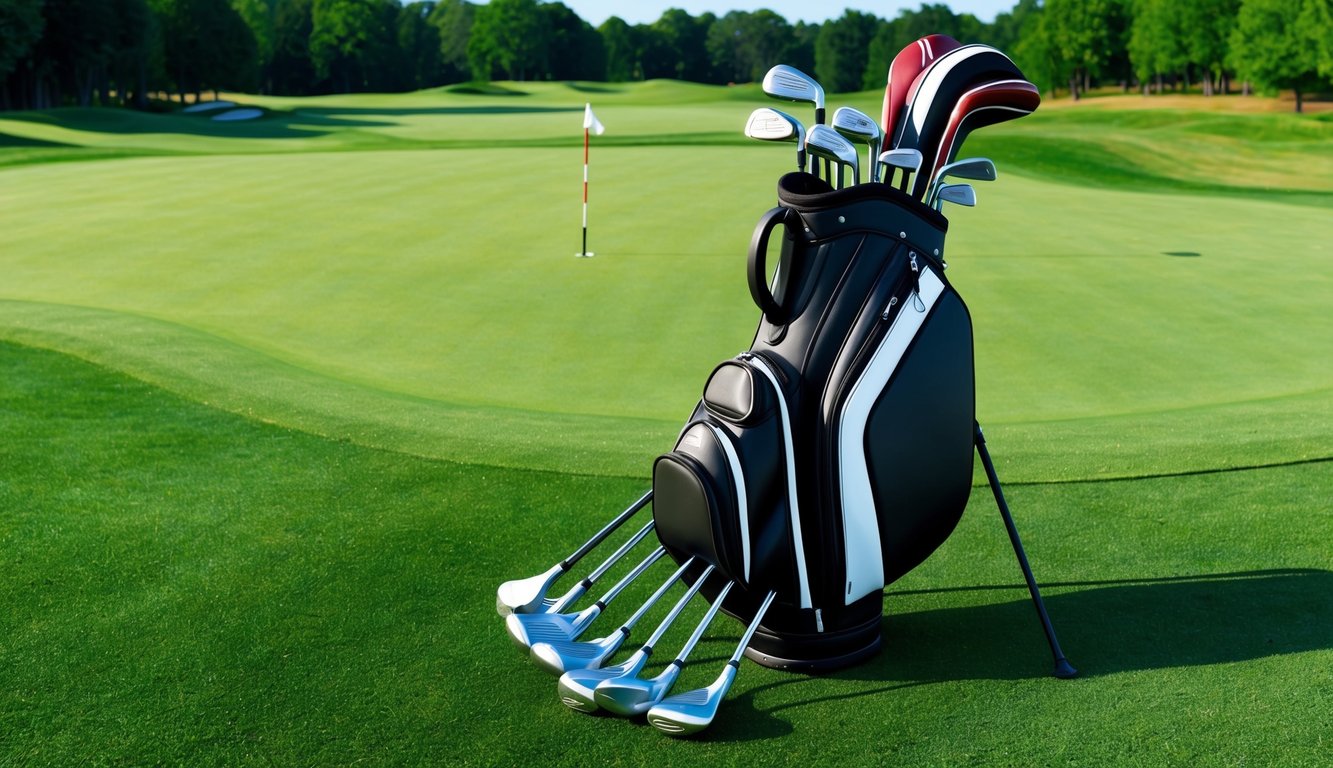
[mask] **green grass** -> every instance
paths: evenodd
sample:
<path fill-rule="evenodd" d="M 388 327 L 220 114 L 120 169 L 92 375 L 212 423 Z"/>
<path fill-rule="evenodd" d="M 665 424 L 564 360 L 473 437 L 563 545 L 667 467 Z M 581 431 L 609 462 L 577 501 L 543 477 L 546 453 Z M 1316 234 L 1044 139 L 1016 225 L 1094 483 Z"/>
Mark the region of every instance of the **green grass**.
<path fill-rule="evenodd" d="M 749 145 L 738 134 L 746 111 L 765 102 L 753 87 L 714 88 L 661 81 L 634 86 L 553 83 L 317 99 L 239 98 L 269 111 L 253 124 L 88 109 L 0 115 L 0 540 L 10 563 L 0 584 L 0 764 L 758 764 L 771 749 L 808 764 L 1321 765 L 1333 698 L 1332 510 L 1333 417 L 1332 121 L 1283 114 L 1056 107 L 970 138 L 967 151 L 996 159 L 1001 180 L 978 188 L 979 209 L 952 211 L 948 273 L 968 301 L 976 328 L 979 412 L 1066 649 L 1085 676 L 1070 683 L 1045 678 L 1044 647 L 984 487 L 955 535 L 927 564 L 888 590 L 885 654 L 841 675 L 808 679 L 746 666 L 716 725 L 702 741 L 671 743 L 641 724 L 575 716 L 556 703 L 553 681 L 514 655 L 491 606 L 497 582 L 543 569 L 646 487 L 652 458 L 670 445 L 714 363 L 748 346 L 755 318 L 742 275 L 747 238 L 791 159 L 790 147 Z M 578 260 L 581 106 L 591 98 L 609 131 L 593 148 L 592 259 Z M 733 625 L 710 635 L 683 686 L 709 679 L 735 636 Z M 845 97 L 874 115 L 877 95 Z"/>

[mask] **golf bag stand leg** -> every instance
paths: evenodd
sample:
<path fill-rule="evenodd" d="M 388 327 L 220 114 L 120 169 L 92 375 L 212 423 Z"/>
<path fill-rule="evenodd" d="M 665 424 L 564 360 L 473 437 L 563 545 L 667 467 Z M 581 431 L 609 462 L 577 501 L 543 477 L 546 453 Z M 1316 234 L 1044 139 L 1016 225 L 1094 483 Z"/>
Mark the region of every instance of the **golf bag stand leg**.
<path fill-rule="evenodd" d="M 1054 660 L 1053 675 L 1058 678 L 1067 679 L 1075 677 L 1078 673 L 1063 654 L 1023 548 L 1020 538 L 1003 495 L 998 477 L 986 446 L 984 435 L 978 422 L 975 426 L 974 436 L 976 448 L 981 459 L 997 504 L 1004 521 L 1010 540 L 1021 568 L 1034 605 L 1047 638 Z"/>

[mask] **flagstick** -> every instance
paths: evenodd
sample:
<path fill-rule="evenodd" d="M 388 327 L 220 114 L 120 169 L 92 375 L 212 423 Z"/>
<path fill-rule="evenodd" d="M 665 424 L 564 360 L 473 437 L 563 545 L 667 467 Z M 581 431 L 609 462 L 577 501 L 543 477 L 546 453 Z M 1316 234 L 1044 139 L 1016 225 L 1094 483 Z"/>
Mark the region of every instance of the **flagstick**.
<path fill-rule="evenodd" d="M 591 257 L 595 255 L 587 251 L 587 229 L 589 157 L 589 140 L 590 128 L 585 125 L 584 135 L 583 193 L 582 210 L 582 249 L 577 257 Z"/>

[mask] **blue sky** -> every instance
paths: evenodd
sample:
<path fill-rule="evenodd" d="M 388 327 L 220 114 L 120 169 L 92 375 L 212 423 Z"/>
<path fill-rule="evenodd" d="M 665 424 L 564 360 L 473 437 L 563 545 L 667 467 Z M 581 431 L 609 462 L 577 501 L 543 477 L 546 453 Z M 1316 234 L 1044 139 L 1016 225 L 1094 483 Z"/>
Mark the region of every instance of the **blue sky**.
<path fill-rule="evenodd" d="M 768 8 L 780 14 L 793 23 L 797 21 L 819 22 L 842 15 L 845 10 L 850 9 L 871 13 L 882 18 L 893 18 L 904 8 L 919 8 L 922 1 L 882 0 L 875 2 L 868 0 L 845 4 L 822 3 L 805 0 L 631 0 L 561 0 L 583 19 L 597 26 L 614 14 L 632 24 L 653 22 L 668 8 L 681 8 L 695 16 L 710 11 L 720 16 L 731 10 L 753 10 Z M 1018 0 L 931 0 L 935 2 L 944 2 L 957 13 L 969 12 L 986 22 L 992 21 L 997 13 L 1009 11 Z"/>

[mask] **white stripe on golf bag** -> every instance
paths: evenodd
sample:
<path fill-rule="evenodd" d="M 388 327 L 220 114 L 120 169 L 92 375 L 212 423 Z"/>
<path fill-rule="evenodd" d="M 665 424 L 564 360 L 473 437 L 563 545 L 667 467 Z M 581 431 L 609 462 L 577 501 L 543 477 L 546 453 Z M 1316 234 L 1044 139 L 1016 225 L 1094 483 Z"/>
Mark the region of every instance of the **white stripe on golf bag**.
<path fill-rule="evenodd" d="M 847 605 L 884 587 L 884 576 L 879 527 L 865 447 L 865 433 L 871 411 L 936 302 L 943 293 L 944 284 L 928 267 L 921 272 L 918 295 L 922 303 L 909 299 L 896 318 L 865 369 L 854 385 L 839 422 L 838 455 L 838 470 L 841 498 L 847 582 L 844 598 Z"/>
<path fill-rule="evenodd" d="M 762 357 L 756 355 L 749 358 L 749 362 L 754 363 L 756 368 L 768 378 L 772 384 L 779 404 L 783 435 L 792 537 L 800 595 L 800 608 L 807 609 L 812 607 L 802 534 L 796 482 L 796 472 L 791 425 L 786 399 L 776 374 Z"/>
<path fill-rule="evenodd" d="M 736 497 L 742 549 L 744 579 L 748 583 L 750 576 L 750 549 L 749 514 L 744 471 L 731 439 L 722 429 L 712 424 L 706 424 L 720 444 L 727 458 L 736 490 Z"/>

